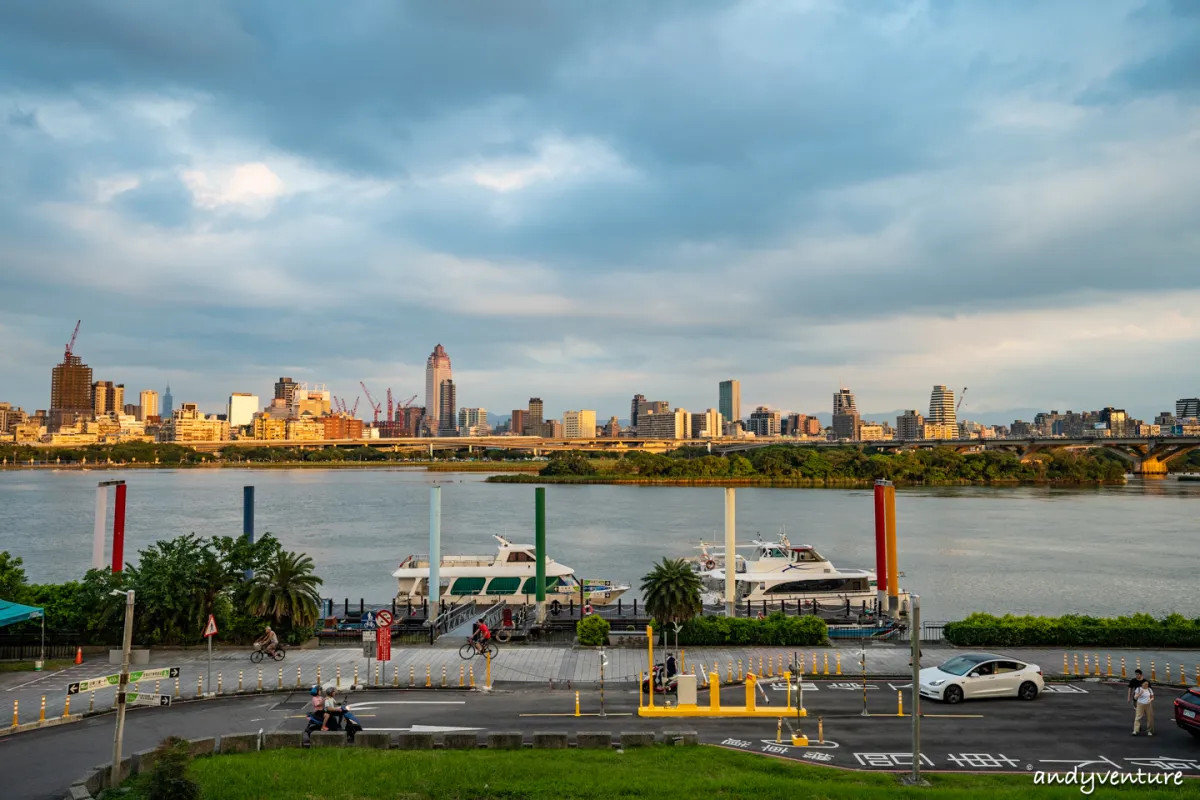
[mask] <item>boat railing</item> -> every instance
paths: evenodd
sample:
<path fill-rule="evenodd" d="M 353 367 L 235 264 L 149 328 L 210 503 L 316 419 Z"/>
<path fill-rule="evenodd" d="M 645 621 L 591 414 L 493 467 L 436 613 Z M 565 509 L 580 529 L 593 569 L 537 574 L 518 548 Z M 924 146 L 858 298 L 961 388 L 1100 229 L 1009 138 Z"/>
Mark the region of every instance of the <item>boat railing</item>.
<path fill-rule="evenodd" d="M 488 555 L 442 555 L 441 566 L 461 566 L 484 567 L 493 565 L 496 561 L 496 557 L 493 553 Z M 428 554 L 421 554 L 411 557 L 402 565 L 407 568 L 429 568 L 431 563 Z"/>
<path fill-rule="evenodd" d="M 436 617 L 426 622 L 429 632 L 429 644 L 435 643 L 438 637 L 460 626 L 466 621 L 479 613 L 475 599 L 471 599 L 459 604 L 454 604 Z"/>

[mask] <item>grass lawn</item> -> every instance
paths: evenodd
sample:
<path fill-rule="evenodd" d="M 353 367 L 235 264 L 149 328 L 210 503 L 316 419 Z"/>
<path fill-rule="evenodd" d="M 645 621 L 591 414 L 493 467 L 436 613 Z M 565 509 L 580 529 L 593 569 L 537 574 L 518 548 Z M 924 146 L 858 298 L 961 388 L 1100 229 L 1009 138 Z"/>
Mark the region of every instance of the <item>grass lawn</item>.
<path fill-rule="evenodd" d="M 15 672 L 34 671 L 35 661 L 18 661 L 16 662 L 0 662 L 0 673 Z M 48 660 L 44 662 L 43 671 L 49 672 L 66 668 L 74 664 L 74 660 Z"/>
<path fill-rule="evenodd" d="M 665 800 L 706 800 L 710 798 L 829 800 L 836 798 L 927 798 L 965 800 L 976 798 L 1080 798 L 1079 787 L 1034 787 L 1032 776 L 931 775 L 932 788 L 904 788 L 894 775 L 845 772 L 711 747 L 658 747 L 626 751 L 445 751 L 423 752 L 325 749 L 272 751 L 256 754 L 221 756 L 193 761 L 190 774 L 200 783 L 205 800 L 289 800 L 315 798 L 334 800 L 423 800 L 430 798 L 502 798 L 506 800 L 560 800 L 644 797 Z M 1157 798 L 1199 795 L 1200 787 L 1195 781 L 1186 781 L 1182 787 L 1125 786 L 1120 790 L 1097 788 L 1092 797 L 1117 795 Z M 126 799 L 140 798 L 138 778 Z"/>

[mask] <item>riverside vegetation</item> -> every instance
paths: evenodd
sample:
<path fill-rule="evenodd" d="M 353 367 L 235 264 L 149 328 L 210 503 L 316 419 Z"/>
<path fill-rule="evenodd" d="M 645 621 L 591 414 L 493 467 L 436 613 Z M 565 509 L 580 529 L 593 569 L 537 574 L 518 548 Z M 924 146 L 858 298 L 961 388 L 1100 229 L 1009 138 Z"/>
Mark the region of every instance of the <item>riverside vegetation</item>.
<path fill-rule="evenodd" d="M 864 447 L 821 448 L 779 444 L 754 450 L 746 454 L 712 455 L 702 448 L 684 448 L 665 455 L 636 452 L 619 457 L 591 458 L 575 452 L 557 454 L 537 475 L 495 475 L 487 481 L 503 483 L 602 483 L 627 484 L 789 486 L 865 486 L 880 478 L 903 485 L 1074 484 L 1119 483 L 1125 480 L 1126 464 L 1119 456 L 1100 450 L 1080 452 L 1061 449 L 1041 452 L 1022 462 L 1015 454 L 992 451 L 960 454 L 951 448 L 880 453 Z"/>
<path fill-rule="evenodd" d="M 1108 618 L 1073 615 L 1055 617 L 1006 615 L 998 617 L 990 614 L 974 613 L 960 621 L 947 623 L 942 634 L 952 645 L 968 647 L 1005 647 L 1028 646 L 1140 648 L 1200 648 L 1200 619 L 1189 619 L 1176 613 L 1161 619 L 1145 614 Z"/>

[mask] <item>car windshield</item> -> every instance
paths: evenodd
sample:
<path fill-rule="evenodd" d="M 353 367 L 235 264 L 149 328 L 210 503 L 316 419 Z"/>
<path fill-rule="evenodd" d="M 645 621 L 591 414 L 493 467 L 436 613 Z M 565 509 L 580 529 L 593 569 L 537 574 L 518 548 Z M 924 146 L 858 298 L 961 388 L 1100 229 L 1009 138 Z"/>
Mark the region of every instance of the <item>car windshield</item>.
<path fill-rule="evenodd" d="M 952 658 L 938 667 L 941 671 L 955 675 L 964 675 L 977 665 L 990 659 L 984 656 L 968 655 L 963 655 Z"/>
<path fill-rule="evenodd" d="M 1192 705 L 1200 706 L 1200 693 L 1193 690 L 1187 690 L 1182 696 L 1178 698 L 1179 700 Z"/>

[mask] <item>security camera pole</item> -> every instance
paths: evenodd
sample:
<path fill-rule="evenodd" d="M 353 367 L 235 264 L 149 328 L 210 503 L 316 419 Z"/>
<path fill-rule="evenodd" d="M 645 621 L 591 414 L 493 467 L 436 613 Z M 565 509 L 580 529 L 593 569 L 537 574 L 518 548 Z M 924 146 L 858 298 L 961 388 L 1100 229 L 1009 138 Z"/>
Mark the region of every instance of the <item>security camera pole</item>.
<path fill-rule="evenodd" d="M 115 590 L 110 593 L 115 596 L 124 594 L 126 598 L 126 605 L 124 627 L 122 664 L 116 698 L 117 704 L 116 727 L 114 741 L 113 757 L 110 776 L 110 784 L 115 790 L 120 780 L 120 767 L 122 756 L 123 735 L 126 709 L 126 691 L 128 683 L 131 652 L 133 626 L 134 590 L 125 591 Z"/>

